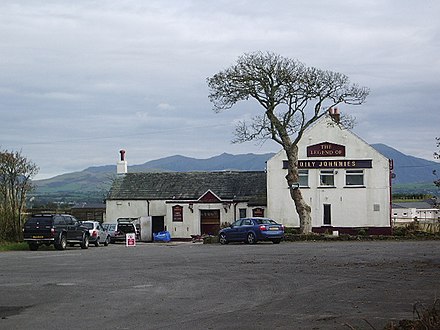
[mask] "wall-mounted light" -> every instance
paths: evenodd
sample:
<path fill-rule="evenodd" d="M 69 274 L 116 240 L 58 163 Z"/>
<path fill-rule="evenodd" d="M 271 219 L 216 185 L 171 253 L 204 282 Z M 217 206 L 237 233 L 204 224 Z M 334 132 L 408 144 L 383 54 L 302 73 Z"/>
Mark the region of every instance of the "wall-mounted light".
<path fill-rule="evenodd" d="M 193 203 L 189 203 L 189 209 L 192 213 L 193 211 Z"/>
<path fill-rule="evenodd" d="M 230 204 L 228 203 L 223 203 L 223 207 L 226 213 L 227 213 L 229 208 L 230 208 Z"/>

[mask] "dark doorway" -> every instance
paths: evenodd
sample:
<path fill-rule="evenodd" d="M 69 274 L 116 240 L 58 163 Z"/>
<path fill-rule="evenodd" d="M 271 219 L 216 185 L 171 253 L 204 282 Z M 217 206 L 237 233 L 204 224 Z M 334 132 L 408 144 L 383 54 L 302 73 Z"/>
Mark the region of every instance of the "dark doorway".
<path fill-rule="evenodd" d="M 324 204 L 323 224 L 326 225 L 331 225 L 331 204 Z"/>
<path fill-rule="evenodd" d="M 152 216 L 152 232 L 155 233 L 161 232 L 165 230 L 164 223 L 164 216 Z"/>
<path fill-rule="evenodd" d="M 220 210 L 201 210 L 201 234 L 216 235 L 220 229 Z"/>

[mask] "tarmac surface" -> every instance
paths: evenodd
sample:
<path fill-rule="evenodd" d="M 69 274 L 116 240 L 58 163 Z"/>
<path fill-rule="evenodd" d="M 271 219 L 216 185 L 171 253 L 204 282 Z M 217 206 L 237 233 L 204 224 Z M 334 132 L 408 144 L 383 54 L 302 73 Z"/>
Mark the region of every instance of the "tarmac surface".
<path fill-rule="evenodd" d="M 255 245 L 235 244 L 226 245 L 190 243 L 139 243 L 133 247 L 127 247 L 123 244 L 114 244 L 82 250 L 78 247 L 70 247 L 64 251 L 57 251 L 52 248 L 36 251 L 0 252 L 0 329 L 374 329 L 382 329 L 390 320 L 413 319 L 413 307 L 416 302 L 429 306 L 440 296 L 440 241 L 395 241 L 339 242 L 283 242 L 278 245 L 259 243 Z"/>

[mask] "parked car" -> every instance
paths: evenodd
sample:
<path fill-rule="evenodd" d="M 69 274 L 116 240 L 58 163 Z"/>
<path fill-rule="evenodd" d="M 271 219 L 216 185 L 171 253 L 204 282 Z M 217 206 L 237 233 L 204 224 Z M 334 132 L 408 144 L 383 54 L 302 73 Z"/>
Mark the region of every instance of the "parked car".
<path fill-rule="evenodd" d="M 107 247 L 110 241 L 110 236 L 107 230 L 97 221 L 83 221 L 83 225 L 87 227 L 89 230 L 90 235 L 89 242 L 93 244 L 97 247 L 101 244 L 102 244 Z"/>
<path fill-rule="evenodd" d="M 139 236 L 135 225 L 135 224 L 129 221 L 120 221 L 117 223 L 110 223 L 104 224 L 107 228 L 107 230 L 110 236 L 110 242 L 113 243 L 120 241 L 125 241 L 126 239 L 126 234 L 129 233 L 135 233 L 137 240 Z"/>
<path fill-rule="evenodd" d="M 103 223 L 102 225 L 105 230 L 107 230 L 108 233 L 110 237 L 110 243 L 114 241 L 115 232 L 116 228 L 116 224 L 112 223 Z"/>
<path fill-rule="evenodd" d="M 56 249 L 61 250 L 65 250 L 68 243 L 70 245 L 79 244 L 82 249 L 87 249 L 89 245 L 89 231 L 87 227 L 83 226 L 81 222 L 71 215 L 65 214 L 36 214 L 29 217 L 25 223 L 23 229 L 23 233 L 24 241 L 28 243 L 30 250 L 38 250 L 39 246 L 43 244 L 49 246 L 53 244 Z"/>
<path fill-rule="evenodd" d="M 265 218 L 244 218 L 236 221 L 228 227 L 224 228 L 219 231 L 219 240 L 221 244 L 227 244 L 234 241 L 242 241 L 249 244 L 253 244 L 261 240 L 268 240 L 276 244 L 280 243 L 280 242 L 284 236 L 284 226 L 271 219 Z"/>

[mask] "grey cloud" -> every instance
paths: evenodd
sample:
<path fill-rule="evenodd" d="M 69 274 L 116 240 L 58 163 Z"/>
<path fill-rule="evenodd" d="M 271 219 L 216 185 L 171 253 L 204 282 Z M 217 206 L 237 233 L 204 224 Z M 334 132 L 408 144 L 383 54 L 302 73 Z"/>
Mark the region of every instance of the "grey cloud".
<path fill-rule="evenodd" d="M 125 148 L 131 163 L 142 163 L 148 160 L 179 153 L 190 156 L 208 157 L 223 152 L 276 152 L 280 147 L 270 142 L 260 146 L 250 143 L 231 146 L 233 123 L 258 112 L 259 108 L 250 102 L 239 104 L 235 109 L 215 115 L 207 98 L 206 78 L 232 64 L 245 52 L 267 50 L 301 60 L 308 65 L 345 73 L 352 81 L 372 88 L 366 104 L 359 107 L 341 107 L 342 111 L 351 112 L 359 119 L 355 132 L 369 143 L 381 142 L 413 155 L 431 159 L 434 138 L 438 135 L 438 78 L 440 71 L 440 23 L 436 15 L 440 10 L 438 1 L 426 1 L 423 5 L 407 0 L 347 2 L 342 0 L 330 1 L 295 1 L 277 0 L 269 2 L 244 0 L 236 1 L 93 1 L 47 1 L 5 0 L 0 5 L 0 71 L 0 148 L 21 150 L 41 167 L 40 178 L 95 165 L 115 163 L 119 148 Z"/>

